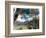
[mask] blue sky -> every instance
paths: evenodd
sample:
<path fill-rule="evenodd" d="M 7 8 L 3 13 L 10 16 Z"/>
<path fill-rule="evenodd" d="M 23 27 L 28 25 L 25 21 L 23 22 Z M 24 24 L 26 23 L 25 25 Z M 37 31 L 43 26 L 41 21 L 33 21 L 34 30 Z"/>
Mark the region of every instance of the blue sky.
<path fill-rule="evenodd" d="M 27 14 L 31 13 L 32 11 L 31 12 L 32 9 L 20 8 L 16 8 L 15 14 L 19 12 L 21 9 L 22 11 L 22 13 Z M 33 9 L 36 11 L 34 12 L 36 16 L 37 15 L 39 14 L 39 10 L 37 9 Z"/>

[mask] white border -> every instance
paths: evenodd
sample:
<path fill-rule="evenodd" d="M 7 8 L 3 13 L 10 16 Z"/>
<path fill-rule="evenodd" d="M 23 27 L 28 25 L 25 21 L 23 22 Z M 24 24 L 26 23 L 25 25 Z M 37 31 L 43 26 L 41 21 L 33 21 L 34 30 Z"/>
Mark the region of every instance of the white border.
<path fill-rule="evenodd" d="M 31 33 L 38 32 L 42 32 L 42 6 L 28 6 L 24 5 L 26 6 L 22 5 L 11 5 L 11 9 L 10 18 L 10 26 L 11 28 L 10 33 Z M 27 30 L 13 30 L 13 16 L 14 12 L 13 14 L 13 8 L 32 8 L 37 9 L 35 8 L 39 9 L 40 14 L 39 15 L 39 29 L 35 29 Z"/>

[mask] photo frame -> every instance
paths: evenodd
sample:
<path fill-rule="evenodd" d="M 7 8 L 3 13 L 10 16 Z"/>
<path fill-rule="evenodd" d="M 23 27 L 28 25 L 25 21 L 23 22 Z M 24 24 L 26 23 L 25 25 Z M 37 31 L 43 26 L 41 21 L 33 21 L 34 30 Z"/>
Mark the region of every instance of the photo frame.
<path fill-rule="evenodd" d="M 15 1 L 5 1 L 5 35 L 6 37 L 17 37 L 17 36 L 34 36 L 34 35 L 44 35 L 45 34 L 45 4 L 44 3 L 31 3 L 31 2 L 15 2 Z M 17 23 L 16 22 L 17 19 L 16 19 L 16 16 L 13 16 L 16 15 L 16 12 L 18 15 L 24 16 L 25 15 L 24 20 L 21 19 L 22 20 L 18 19 Z M 32 26 L 31 27 L 27 25 L 26 27 L 26 24 L 29 24 L 31 20 Z M 14 24 L 17 24 L 19 22 L 19 25 L 18 26 L 14 26 Z M 35 19 L 36 23 L 35 22 L 32 22 L 32 19 Z M 35 17 L 33 17 L 35 14 L 36 18 Z M 14 27 L 16 28 L 13 30 Z M 24 27 L 23 24 L 25 24 Z M 32 17 L 29 16 L 31 15 Z M 37 18 L 37 16 L 39 17 Z M 29 20 L 29 18 L 31 19 Z M 20 24 L 22 24 L 21 26 Z M 27 10 L 25 11 L 25 10 Z M 25 24 L 25 23 L 27 23 Z M 30 11 L 29 10 L 30 10 Z M 33 11 L 32 11 L 33 10 Z M 18 12 L 19 12 L 19 13 Z M 27 17 L 27 18 L 26 18 Z M 26 19 L 26 20 L 25 19 Z M 25 21 L 24 20 L 25 20 Z M 28 21 L 27 20 L 28 20 Z M 37 20 L 37 21 L 36 20 Z M 15 21 L 15 22 L 14 21 Z M 25 22 L 26 21 L 26 22 Z M 29 22 L 29 23 L 28 23 Z M 33 25 L 34 25 L 34 26 Z M 29 28 L 30 27 L 30 28 Z"/>

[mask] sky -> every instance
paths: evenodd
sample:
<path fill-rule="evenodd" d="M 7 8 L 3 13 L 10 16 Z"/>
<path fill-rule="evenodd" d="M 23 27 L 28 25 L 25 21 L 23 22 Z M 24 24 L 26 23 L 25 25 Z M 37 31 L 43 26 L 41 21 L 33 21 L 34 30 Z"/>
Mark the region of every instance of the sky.
<path fill-rule="evenodd" d="M 16 12 L 14 8 L 15 14 L 16 14 L 20 11 L 22 10 L 22 13 L 27 14 L 32 13 L 32 9 L 20 8 L 16 8 Z M 36 11 L 34 12 L 37 16 L 39 14 L 39 10 L 37 9 L 33 9 Z"/>

